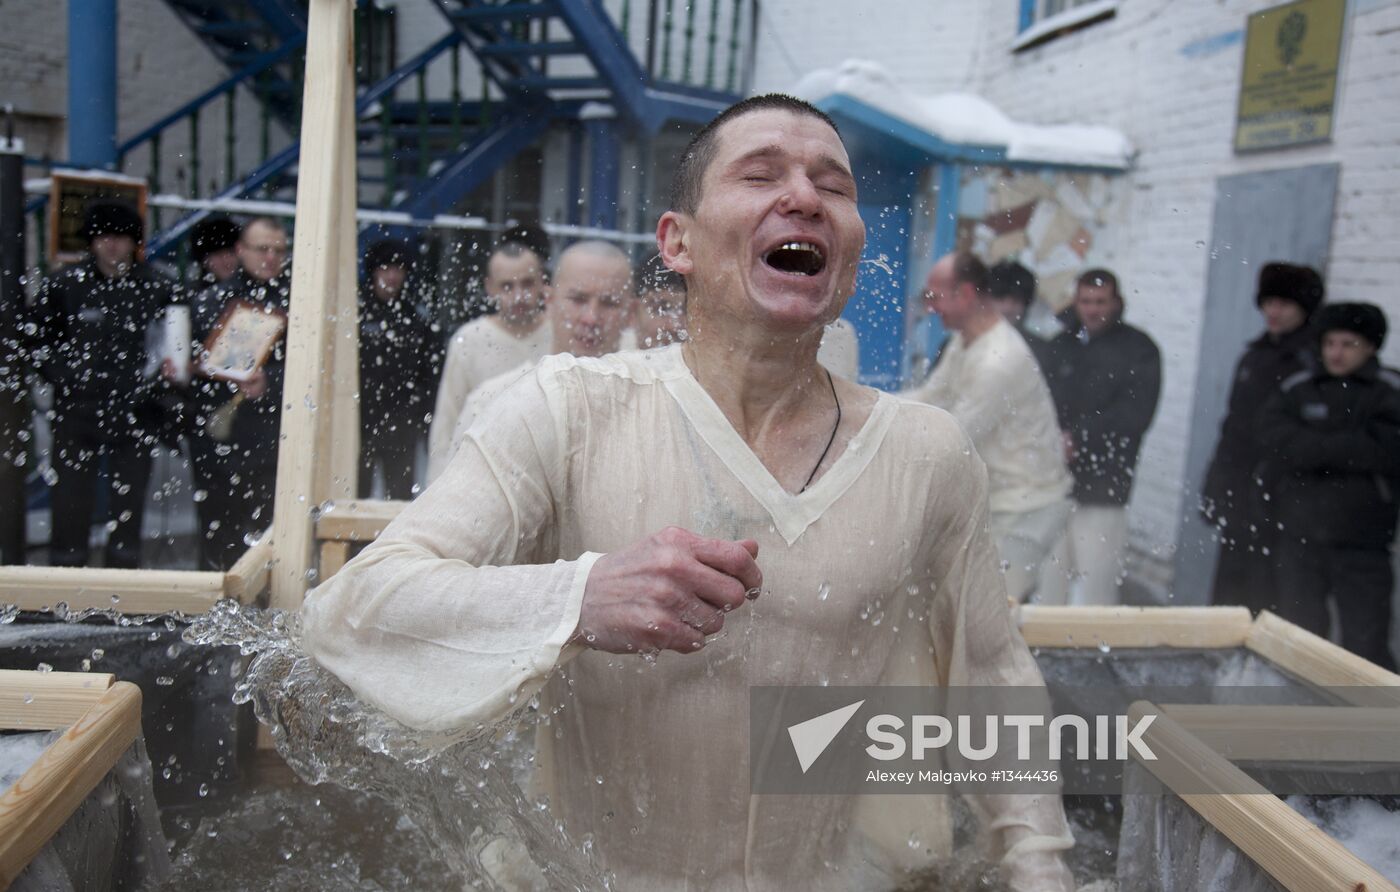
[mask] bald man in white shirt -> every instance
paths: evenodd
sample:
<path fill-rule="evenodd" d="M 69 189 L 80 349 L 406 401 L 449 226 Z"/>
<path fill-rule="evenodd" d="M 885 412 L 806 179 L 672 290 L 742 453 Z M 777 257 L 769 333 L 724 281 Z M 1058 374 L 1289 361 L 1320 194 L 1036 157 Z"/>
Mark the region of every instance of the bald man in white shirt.
<path fill-rule="evenodd" d="M 929 274 L 924 295 L 928 306 L 953 333 L 925 384 L 906 392 L 906 396 L 947 410 L 960 422 L 986 464 L 989 478 L 990 523 L 1004 565 L 1008 595 L 1024 602 L 1035 590 L 1041 566 L 1063 534 L 1070 514 L 1072 481 L 1065 464 L 1062 439 L 1051 395 L 1032 351 L 1023 338 L 1003 317 L 985 290 L 986 267 L 969 252 L 940 257 Z"/>

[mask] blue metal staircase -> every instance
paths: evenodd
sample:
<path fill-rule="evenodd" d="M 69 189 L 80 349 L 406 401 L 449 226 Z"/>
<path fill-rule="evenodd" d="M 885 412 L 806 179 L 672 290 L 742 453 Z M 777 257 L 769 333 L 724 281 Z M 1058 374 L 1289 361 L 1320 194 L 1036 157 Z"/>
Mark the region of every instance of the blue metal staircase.
<path fill-rule="evenodd" d="M 707 87 L 687 83 L 693 47 L 687 42 L 682 79 L 670 78 L 669 60 L 658 76 L 651 63 L 652 47 L 645 68 L 624 37 L 632 0 L 623 0 L 621 30 L 599 0 L 431 0 L 443 15 L 446 34 L 422 52 L 360 89 L 356 104 L 360 203 L 425 219 L 451 210 L 506 163 L 541 138 L 554 120 L 577 120 L 586 103 L 610 106 L 621 125 L 636 132 L 653 134 L 669 121 L 703 123 L 738 98 L 734 75 L 742 8 L 756 0 L 715 0 L 710 6 Z M 200 112 L 219 100 L 225 103 L 228 149 L 222 178 L 204 189 L 197 150 L 180 171 L 180 189 L 197 198 L 286 198 L 295 184 L 299 142 L 273 153 L 269 148 L 269 120 L 295 133 L 299 125 L 307 15 L 304 0 L 166 0 L 167 4 L 231 73 L 227 80 L 156 122 L 119 147 L 120 157 L 149 147 L 153 191 L 162 191 L 160 153 L 162 133 L 178 125 L 189 127 L 191 144 L 199 145 Z M 239 86 L 249 89 L 262 107 L 262 159 L 250 169 L 234 170 L 234 104 Z M 207 211 L 197 211 L 163 228 L 157 215 L 147 250 L 154 256 L 170 255 Z M 710 86 L 716 67 L 716 31 L 721 1 L 732 6 L 726 87 Z M 467 101 L 458 93 L 460 56 L 469 51 L 488 83 L 479 101 Z M 453 93 L 450 100 L 428 100 L 425 69 L 445 58 L 451 60 Z M 667 0 L 664 33 L 657 28 L 658 1 L 652 0 L 649 41 L 664 39 L 667 61 L 676 24 Z M 688 41 L 694 33 L 694 5 L 684 26 Z"/>

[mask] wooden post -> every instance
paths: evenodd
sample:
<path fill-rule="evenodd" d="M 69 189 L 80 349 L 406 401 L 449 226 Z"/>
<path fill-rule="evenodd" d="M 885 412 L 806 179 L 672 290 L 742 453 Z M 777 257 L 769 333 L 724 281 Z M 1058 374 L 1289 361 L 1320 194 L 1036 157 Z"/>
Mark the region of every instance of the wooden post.
<path fill-rule="evenodd" d="M 271 607 L 293 610 L 300 606 L 314 566 L 314 509 L 328 493 L 327 450 L 335 388 L 332 378 L 338 367 L 334 355 L 345 302 L 355 300 L 342 292 L 355 279 L 353 204 L 353 133 L 344 129 L 353 118 L 354 84 L 353 59 L 353 4 L 348 0 L 311 0 L 309 13 L 291 300 L 273 534 L 278 560 L 271 573 Z"/>

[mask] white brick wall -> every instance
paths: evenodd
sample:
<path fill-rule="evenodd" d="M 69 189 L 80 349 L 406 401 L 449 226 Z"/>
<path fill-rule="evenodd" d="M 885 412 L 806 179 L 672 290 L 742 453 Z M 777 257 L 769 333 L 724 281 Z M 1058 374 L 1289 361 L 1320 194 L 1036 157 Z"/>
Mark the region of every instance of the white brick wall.
<path fill-rule="evenodd" d="M 953 0 L 884 0 L 860 5 L 841 0 L 763 0 L 761 13 L 754 92 L 788 91 L 800 77 L 814 69 L 832 67 L 849 58 L 874 58 L 897 73 L 911 89 L 928 92 L 967 89 L 978 73 L 980 48 L 976 37 L 986 25 L 995 3 L 970 3 Z"/>
<path fill-rule="evenodd" d="M 1120 270 L 1130 304 L 1130 318 L 1154 335 L 1163 349 L 1166 370 L 1161 408 L 1146 445 L 1129 518 L 1138 549 L 1165 556 L 1174 544 L 1190 427 L 1216 178 L 1237 173 L 1336 162 L 1341 171 L 1328 276 L 1329 299 L 1374 301 L 1400 323 L 1400 237 L 1396 237 L 1396 193 L 1400 186 L 1400 50 L 1400 4 L 1389 2 L 1354 3 L 1348 21 L 1333 140 L 1318 146 L 1236 157 L 1231 148 L 1242 55 L 1239 42 L 1204 55 L 1182 52 L 1194 42 L 1244 28 L 1248 14 L 1275 5 L 1268 0 L 1158 4 L 1125 1 L 1116 17 L 1018 55 L 1007 50 L 1016 32 L 1017 0 L 999 0 L 981 42 L 982 75 L 976 89 L 1012 116 L 1047 123 L 1086 119 L 1122 128 L 1142 151 L 1133 171 L 1128 249 Z M 1400 360 L 1400 344 L 1392 338 L 1383 357 L 1392 364 Z"/>
<path fill-rule="evenodd" d="M 1160 580 L 1175 543 L 1192 412 L 1216 179 L 1236 173 L 1337 162 L 1341 172 L 1328 277 L 1329 299 L 1374 301 L 1400 329 L 1400 66 L 1400 1 L 1356 0 L 1349 9 L 1333 139 L 1324 145 L 1244 156 L 1233 154 L 1232 143 L 1243 43 L 1227 42 L 1211 51 L 1199 41 L 1244 29 L 1248 14 L 1277 4 L 1275 0 L 1178 0 L 1170 3 L 1124 0 L 1115 17 L 1018 54 L 1010 50 L 1017 33 L 1020 0 L 968 4 L 947 0 L 892 0 L 858 10 L 842 0 L 767 0 L 761 36 L 757 89 L 782 88 L 806 68 L 832 65 L 844 58 L 876 58 L 905 84 L 921 92 L 960 89 L 981 93 L 1012 117 L 1039 123 L 1083 121 L 1112 125 L 1125 131 L 1142 152 L 1133 170 L 1118 271 L 1124 283 L 1131 321 L 1149 331 L 1162 347 L 1165 370 L 1163 399 L 1144 450 L 1130 515 L 1135 548 L 1162 561 L 1144 574 Z M 1392 337 L 1382 359 L 1400 366 L 1400 337 Z"/>

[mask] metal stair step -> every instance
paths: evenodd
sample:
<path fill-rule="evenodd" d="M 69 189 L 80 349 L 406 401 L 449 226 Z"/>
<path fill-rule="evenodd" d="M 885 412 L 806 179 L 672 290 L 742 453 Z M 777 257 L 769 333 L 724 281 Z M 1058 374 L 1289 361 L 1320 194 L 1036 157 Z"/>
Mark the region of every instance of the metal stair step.
<path fill-rule="evenodd" d="M 578 55 L 585 51 L 577 41 L 563 41 L 524 42 L 506 41 L 486 44 L 478 51 L 480 55 L 498 57 L 525 58 L 543 56 Z"/>
<path fill-rule="evenodd" d="M 195 29 L 202 34 L 217 39 L 221 39 L 229 37 L 244 37 L 258 33 L 272 33 L 260 23 L 255 22 L 226 20 L 220 21 L 214 21 L 204 20 L 195 25 Z"/>
<path fill-rule="evenodd" d="M 513 83 L 523 88 L 548 91 L 553 90 L 572 90 L 593 89 L 604 90 L 608 89 L 608 85 L 603 79 L 596 77 L 560 77 L 526 76 L 514 79 Z"/>
<path fill-rule="evenodd" d="M 476 24 L 511 21 L 518 21 L 533 18 L 553 17 L 559 13 L 552 3 L 515 2 L 492 6 L 467 6 L 453 10 L 449 13 L 453 18 L 468 24 Z"/>

